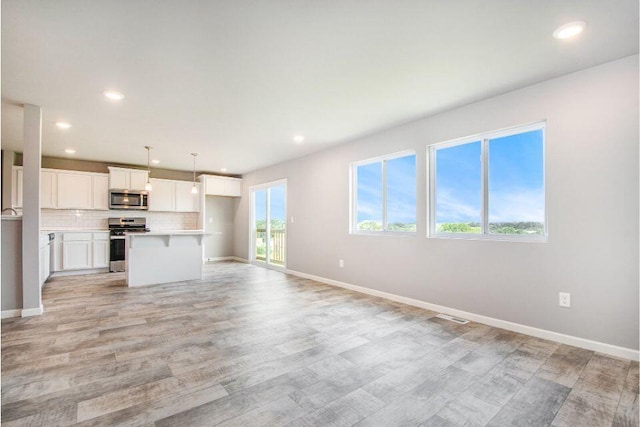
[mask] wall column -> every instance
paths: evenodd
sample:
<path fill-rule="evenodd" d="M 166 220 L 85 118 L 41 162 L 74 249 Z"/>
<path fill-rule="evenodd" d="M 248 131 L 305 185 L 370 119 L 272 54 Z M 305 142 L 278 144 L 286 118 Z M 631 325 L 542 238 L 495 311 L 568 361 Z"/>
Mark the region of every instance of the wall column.
<path fill-rule="evenodd" d="M 22 250 L 23 268 L 23 304 L 22 317 L 42 314 L 43 310 L 41 301 L 39 244 L 40 236 L 40 181 L 42 116 L 41 107 L 25 103 L 24 108 L 23 190 L 23 233 L 22 238 L 23 246 Z"/>

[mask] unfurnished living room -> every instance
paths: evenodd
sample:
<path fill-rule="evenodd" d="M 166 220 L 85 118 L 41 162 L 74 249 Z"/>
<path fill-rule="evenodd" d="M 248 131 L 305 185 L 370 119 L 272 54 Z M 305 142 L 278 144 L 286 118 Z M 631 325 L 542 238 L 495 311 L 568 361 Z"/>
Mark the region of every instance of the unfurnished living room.
<path fill-rule="evenodd" d="M 508 426 L 639 427 L 640 223 L 639 1 L 635 0 L 372 0 L 1 0 L 1 425 L 6 426 Z"/>

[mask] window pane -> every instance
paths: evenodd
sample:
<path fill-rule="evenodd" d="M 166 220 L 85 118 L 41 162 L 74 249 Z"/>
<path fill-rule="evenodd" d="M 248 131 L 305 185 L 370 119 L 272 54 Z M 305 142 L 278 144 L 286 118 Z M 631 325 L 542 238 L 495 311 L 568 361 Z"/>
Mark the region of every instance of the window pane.
<path fill-rule="evenodd" d="M 357 230 L 382 230 L 383 217 L 382 194 L 382 162 L 368 164 L 357 167 Z"/>
<path fill-rule="evenodd" d="M 269 259 L 271 263 L 284 266 L 285 262 L 285 245 L 286 241 L 285 234 L 286 223 L 285 212 L 285 185 L 270 187 L 269 192 L 270 235 L 269 246 Z"/>
<path fill-rule="evenodd" d="M 544 234 L 544 192 L 543 169 L 543 139 L 542 130 L 538 130 L 520 134 L 489 140 L 489 233 L 496 234 Z"/>
<path fill-rule="evenodd" d="M 387 229 L 391 231 L 416 231 L 416 155 L 402 157 L 386 161 L 387 208 Z"/>
<path fill-rule="evenodd" d="M 436 150 L 436 170 L 435 213 L 436 233 L 481 233 L 481 206 L 482 202 L 481 185 L 481 141 L 474 142 Z"/>
<path fill-rule="evenodd" d="M 266 259 L 266 190 L 259 190 L 254 192 L 254 199 L 255 207 L 254 205 L 255 224 L 254 224 L 256 235 L 255 249 L 256 251 L 255 256 L 256 260 L 265 261 Z"/>

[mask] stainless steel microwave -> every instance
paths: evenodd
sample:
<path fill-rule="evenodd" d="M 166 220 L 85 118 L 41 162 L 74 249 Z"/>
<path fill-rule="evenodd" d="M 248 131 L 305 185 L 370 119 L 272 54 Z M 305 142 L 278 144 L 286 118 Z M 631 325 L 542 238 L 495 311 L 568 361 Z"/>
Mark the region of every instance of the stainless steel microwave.
<path fill-rule="evenodd" d="M 109 190 L 109 208 L 116 210 L 148 210 L 148 194 L 146 191 L 128 190 Z"/>

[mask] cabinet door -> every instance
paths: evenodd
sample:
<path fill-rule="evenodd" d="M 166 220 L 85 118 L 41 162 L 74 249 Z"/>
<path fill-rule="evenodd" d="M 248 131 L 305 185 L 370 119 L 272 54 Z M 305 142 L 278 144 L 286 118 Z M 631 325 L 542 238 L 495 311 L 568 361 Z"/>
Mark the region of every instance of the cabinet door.
<path fill-rule="evenodd" d="M 109 189 L 130 189 L 130 173 L 126 171 L 122 170 L 110 170 L 109 179 Z"/>
<path fill-rule="evenodd" d="M 92 189 L 92 175 L 69 173 L 58 173 L 57 182 L 57 206 L 61 209 L 91 209 L 93 204 Z"/>
<path fill-rule="evenodd" d="M 149 211 L 156 211 L 175 212 L 176 208 L 176 181 L 152 179 L 150 181 L 152 185 L 152 190 L 149 194 Z"/>
<path fill-rule="evenodd" d="M 13 175 L 12 196 L 13 208 L 23 208 L 23 170 L 20 166 L 20 168 L 13 168 Z"/>
<path fill-rule="evenodd" d="M 55 209 L 57 206 L 57 173 L 53 172 L 45 171 L 41 171 L 41 181 L 40 196 L 41 208 L 50 208 Z"/>
<path fill-rule="evenodd" d="M 134 190 L 139 190 L 141 191 L 145 189 L 145 185 L 147 181 L 148 173 L 147 171 L 130 171 L 130 185 L 129 189 Z"/>
<path fill-rule="evenodd" d="M 229 179 L 224 181 L 224 195 L 234 197 L 241 197 L 242 193 L 242 182 L 238 180 L 233 180 Z"/>
<path fill-rule="evenodd" d="M 93 190 L 92 201 L 92 208 L 98 210 L 109 210 L 109 176 L 93 176 L 92 179 Z"/>
<path fill-rule="evenodd" d="M 93 242 L 89 241 L 63 241 L 63 270 L 86 269 L 92 268 L 91 247 Z"/>
<path fill-rule="evenodd" d="M 198 212 L 200 203 L 200 190 L 197 194 L 192 193 L 193 182 L 176 181 L 175 186 L 176 184 L 176 211 L 181 212 Z M 199 190 L 199 183 L 195 185 Z"/>
<path fill-rule="evenodd" d="M 206 177 L 205 179 L 206 195 L 224 195 L 225 189 L 225 180 L 220 178 L 212 177 Z"/>
<path fill-rule="evenodd" d="M 92 268 L 105 268 L 109 266 L 109 240 L 93 240 L 92 243 Z"/>

